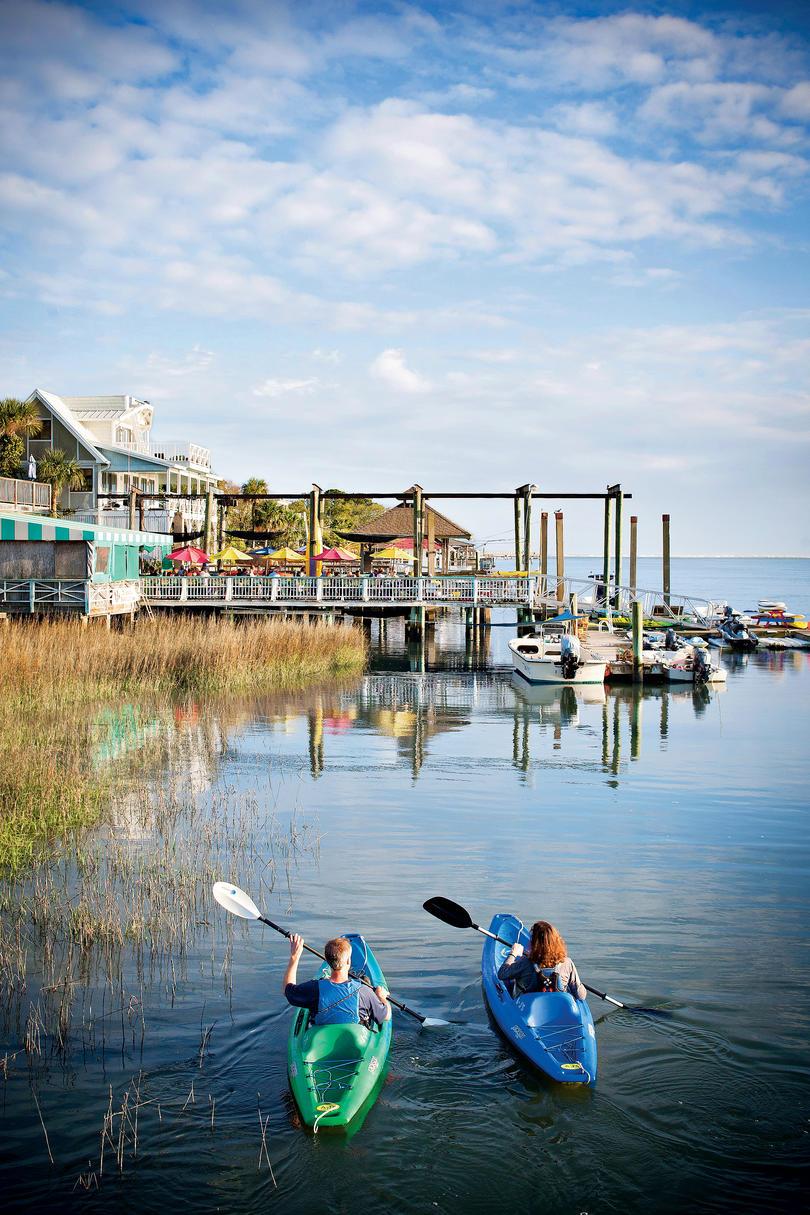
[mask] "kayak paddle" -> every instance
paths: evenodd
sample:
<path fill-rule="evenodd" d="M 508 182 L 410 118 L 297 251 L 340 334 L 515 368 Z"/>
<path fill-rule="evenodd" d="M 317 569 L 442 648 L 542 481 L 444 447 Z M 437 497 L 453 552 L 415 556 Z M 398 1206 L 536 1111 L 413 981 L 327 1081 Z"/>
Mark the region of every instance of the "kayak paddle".
<path fill-rule="evenodd" d="M 513 944 L 475 923 L 465 908 L 454 902 L 441 896 L 434 896 L 423 903 L 423 908 L 430 914 L 451 926 L 464 929 L 471 928 L 507 946 Z M 605 993 L 586 984 L 582 984 L 588 991 L 614 1006 L 630 1011 L 650 1014 L 667 1015 L 663 1010 L 626 1005 Z"/>
<path fill-rule="evenodd" d="M 214 884 L 213 893 L 215 900 L 230 913 L 244 919 L 260 921 L 289 939 L 293 934 L 262 915 L 250 897 L 243 891 L 230 883 L 219 881 Z M 441 1019 L 426 1017 L 389 995 L 389 1002 L 396 1007 L 419 1021 L 423 1028 L 435 1028 L 448 1026 L 449 1022 Z M 321 960 L 326 961 L 325 956 L 304 942 L 303 948 Z M 368 986 L 372 986 L 367 977 L 350 972 L 350 977 Z"/>

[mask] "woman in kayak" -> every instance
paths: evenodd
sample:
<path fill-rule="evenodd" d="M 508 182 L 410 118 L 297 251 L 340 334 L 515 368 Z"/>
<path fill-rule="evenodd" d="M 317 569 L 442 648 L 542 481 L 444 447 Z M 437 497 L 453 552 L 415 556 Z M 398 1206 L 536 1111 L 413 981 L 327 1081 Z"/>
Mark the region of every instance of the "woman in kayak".
<path fill-rule="evenodd" d="M 530 945 L 527 954 L 519 942 L 512 945 L 508 956 L 498 971 L 498 980 L 511 983 L 513 995 L 548 990 L 565 991 L 581 1000 L 586 999 L 586 989 L 581 982 L 574 963 L 568 955 L 564 940 L 552 924 L 541 920 L 532 925 Z"/>

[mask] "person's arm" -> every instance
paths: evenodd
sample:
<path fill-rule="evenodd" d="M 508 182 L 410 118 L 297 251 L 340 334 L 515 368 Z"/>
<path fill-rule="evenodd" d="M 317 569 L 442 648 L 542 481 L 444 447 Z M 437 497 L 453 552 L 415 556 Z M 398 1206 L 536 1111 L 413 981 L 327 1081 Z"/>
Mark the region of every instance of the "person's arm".
<path fill-rule="evenodd" d="M 380 1023 L 390 1020 L 392 1015 L 392 1007 L 388 999 L 388 990 L 379 984 L 374 990 L 381 1015 L 376 1017 Z M 375 1008 L 375 1016 L 377 1010 Z"/>
<path fill-rule="evenodd" d="M 290 985 L 295 985 L 297 981 L 297 969 L 303 951 L 304 943 L 303 938 L 298 934 L 293 933 L 290 937 L 290 956 L 283 980 L 282 987 L 282 992 L 286 995 L 286 988 Z"/>
<path fill-rule="evenodd" d="M 570 961 L 571 971 L 566 988 L 568 992 L 580 1000 L 585 1000 L 587 996 L 587 990 L 581 981 L 574 963 Z"/>
<path fill-rule="evenodd" d="M 522 957 L 524 952 L 524 948 L 522 944 L 516 942 L 511 946 L 510 951 L 506 959 L 498 970 L 498 978 L 502 980 L 509 977 L 510 969 L 518 959 Z"/>

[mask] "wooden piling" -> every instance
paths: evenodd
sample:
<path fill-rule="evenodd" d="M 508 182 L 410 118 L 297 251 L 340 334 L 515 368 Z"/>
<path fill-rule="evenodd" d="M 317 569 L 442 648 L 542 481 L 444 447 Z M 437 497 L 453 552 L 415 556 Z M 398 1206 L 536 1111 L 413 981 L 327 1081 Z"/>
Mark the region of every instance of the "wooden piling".
<path fill-rule="evenodd" d="M 631 514 L 630 519 L 630 545 L 629 568 L 629 590 L 631 601 L 635 599 L 637 588 L 637 516 Z"/>
<path fill-rule="evenodd" d="M 618 600 L 619 588 L 622 584 L 622 526 L 623 504 L 623 494 L 619 488 L 615 496 L 615 549 L 614 572 L 614 585 L 616 597 L 616 607 L 620 606 Z"/>
<path fill-rule="evenodd" d="M 206 553 L 210 554 L 215 551 L 216 539 L 216 512 L 215 497 L 213 489 L 209 488 L 206 494 L 205 505 L 204 528 L 204 549 Z"/>
<path fill-rule="evenodd" d="M 428 559 L 427 563 L 428 571 L 428 576 L 434 577 L 436 572 L 435 535 L 435 514 L 429 506 L 426 511 L 426 523 L 427 539 Z"/>
<path fill-rule="evenodd" d="M 422 568 L 422 551 L 424 522 L 423 511 L 423 491 L 421 486 L 415 484 L 412 488 L 413 497 L 412 502 L 413 526 L 413 574 L 414 578 L 420 577 Z"/>
<path fill-rule="evenodd" d="M 611 524 L 612 498 L 608 496 L 604 501 L 604 523 L 603 546 L 603 564 L 602 575 L 605 592 L 605 607 L 609 602 L 611 542 Z"/>
<path fill-rule="evenodd" d="M 555 511 L 556 551 L 556 568 L 557 580 L 556 597 L 559 603 L 563 604 L 565 600 L 564 571 L 564 544 L 563 511 Z"/>
<path fill-rule="evenodd" d="M 531 570 L 531 527 L 532 493 L 534 486 L 528 484 L 524 489 L 523 520 L 523 559 L 522 568 L 528 572 Z"/>
<path fill-rule="evenodd" d="M 520 491 L 516 489 L 514 501 L 514 523 L 515 545 L 515 570 L 519 571 L 521 567 L 521 502 Z"/>
<path fill-rule="evenodd" d="M 633 599 L 631 606 L 631 618 L 633 665 L 633 677 L 635 682 L 643 682 L 642 650 L 643 646 L 643 614 L 642 605 L 639 600 Z"/>
<path fill-rule="evenodd" d="M 131 487 L 129 493 L 129 526 L 130 530 L 136 530 L 138 525 L 137 522 L 137 497 L 138 495 L 136 487 Z"/>
<path fill-rule="evenodd" d="M 323 546 L 320 522 L 321 517 L 320 504 L 321 487 L 314 482 L 309 497 L 309 524 L 307 544 L 307 571 L 310 576 L 316 576 L 319 571 L 315 568 L 322 564 L 313 560 L 315 554 L 322 551 Z"/>
<path fill-rule="evenodd" d="M 540 526 L 540 563 L 541 585 L 541 593 L 545 595 L 547 591 L 548 561 L 548 512 L 544 511 L 541 513 Z"/>
<path fill-rule="evenodd" d="M 670 514 L 662 514 L 662 585 L 664 601 L 668 609 L 671 592 L 670 569 L 671 560 L 670 545 Z"/>

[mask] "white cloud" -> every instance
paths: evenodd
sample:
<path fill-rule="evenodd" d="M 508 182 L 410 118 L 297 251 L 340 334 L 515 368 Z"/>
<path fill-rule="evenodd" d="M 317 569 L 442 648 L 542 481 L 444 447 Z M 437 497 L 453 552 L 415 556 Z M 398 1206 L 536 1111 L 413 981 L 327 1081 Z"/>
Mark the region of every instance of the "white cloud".
<path fill-rule="evenodd" d="M 273 399 L 289 395 L 310 395 L 320 386 L 320 381 L 316 376 L 303 379 L 285 379 L 269 378 L 252 389 L 253 395 Z"/>
<path fill-rule="evenodd" d="M 430 382 L 406 365 L 403 350 L 390 348 L 380 353 L 371 364 L 369 370 L 371 375 L 395 391 L 407 394 L 420 394 L 430 391 Z"/>

